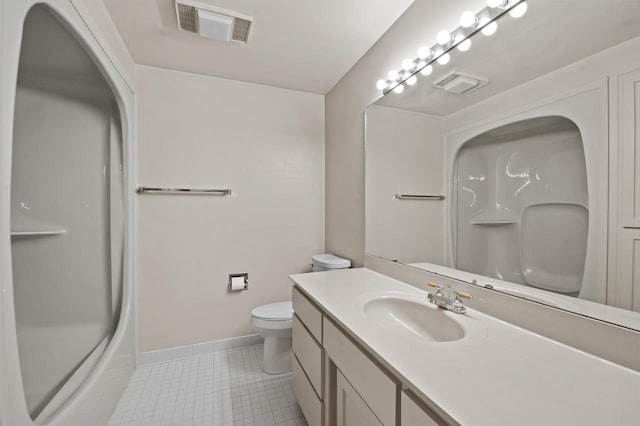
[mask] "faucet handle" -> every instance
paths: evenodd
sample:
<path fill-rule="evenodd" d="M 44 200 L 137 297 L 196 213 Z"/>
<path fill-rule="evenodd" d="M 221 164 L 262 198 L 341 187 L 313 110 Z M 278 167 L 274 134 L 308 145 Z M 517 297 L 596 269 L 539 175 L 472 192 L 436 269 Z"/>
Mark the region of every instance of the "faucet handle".
<path fill-rule="evenodd" d="M 444 288 L 443 286 L 432 282 L 430 282 L 426 283 L 431 287 L 436 288 L 438 290 L 442 290 Z"/>
<path fill-rule="evenodd" d="M 454 291 L 455 296 L 454 300 L 451 302 L 451 306 L 450 310 L 462 314 L 466 313 L 466 308 L 463 304 L 462 300 L 460 299 L 470 299 L 473 297 L 472 296 L 466 293 L 458 291 Z"/>
<path fill-rule="evenodd" d="M 472 297 L 470 294 L 462 292 L 456 291 L 454 293 L 457 299 L 458 298 L 465 299 L 469 300 L 473 298 Z"/>

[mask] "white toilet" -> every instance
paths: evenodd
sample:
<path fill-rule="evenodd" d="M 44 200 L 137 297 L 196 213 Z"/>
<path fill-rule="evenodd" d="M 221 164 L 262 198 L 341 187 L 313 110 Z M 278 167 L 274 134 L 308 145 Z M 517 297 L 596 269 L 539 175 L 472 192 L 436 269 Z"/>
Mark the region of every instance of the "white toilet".
<path fill-rule="evenodd" d="M 290 371 L 291 367 L 291 339 L 292 317 L 293 312 L 291 301 L 284 301 L 260 306 L 252 310 L 250 322 L 251 326 L 255 332 L 264 338 L 263 371 L 269 374 L 278 374 Z"/>
<path fill-rule="evenodd" d="M 346 269 L 350 267 L 352 263 L 348 260 L 331 254 L 319 254 L 312 256 L 312 268 L 313 272 L 323 271 L 327 271 L 339 269 Z"/>
<path fill-rule="evenodd" d="M 293 312 L 291 301 L 284 301 L 260 306 L 252 310 L 251 314 L 250 323 L 253 330 L 264 338 L 263 371 L 268 374 L 279 374 L 291 371 L 291 333 Z M 330 254 L 321 254 L 312 257 L 313 272 L 349 268 L 351 265 L 350 261 Z"/>

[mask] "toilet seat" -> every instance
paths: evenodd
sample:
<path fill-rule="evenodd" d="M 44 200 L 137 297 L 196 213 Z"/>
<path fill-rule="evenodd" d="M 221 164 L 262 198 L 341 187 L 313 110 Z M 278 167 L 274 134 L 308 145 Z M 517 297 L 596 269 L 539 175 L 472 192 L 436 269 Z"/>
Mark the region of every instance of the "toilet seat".
<path fill-rule="evenodd" d="M 253 318 L 264 321 L 291 321 L 293 313 L 292 305 L 292 301 L 286 301 L 284 302 L 279 302 L 260 306 L 252 310 L 251 315 Z"/>
<path fill-rule="evenodd" d="M 254 329 L 271 330 L 287 330 L 290 332 L 292 328 L 292 320 L 279 320 L 277 321 L 260 319 L 252 316 L 250 322 Z"/>

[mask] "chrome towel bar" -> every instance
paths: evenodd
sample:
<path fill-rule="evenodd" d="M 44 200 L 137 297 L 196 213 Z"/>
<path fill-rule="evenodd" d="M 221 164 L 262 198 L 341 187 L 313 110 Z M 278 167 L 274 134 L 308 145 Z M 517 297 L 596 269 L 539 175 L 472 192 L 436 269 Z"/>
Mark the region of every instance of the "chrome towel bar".
<path fill-rule="evenodd" d="M 443 195 L 423 195 L 401 194 L 397 194 L 396 193 L 395 198 L 399 200 L 445 200 L 445 196 Z"/>
<path fill-rule="evenodd" d="M 181 188 L 161 188 L 140 186 L 136 188 L 136 193 L 141 194 L 147 193 L 148 194 L 155 194 L 178 195 L 203 195 L 224 196 L 231 195 L 232 193 L 231 189 L 203 189 Z"/>

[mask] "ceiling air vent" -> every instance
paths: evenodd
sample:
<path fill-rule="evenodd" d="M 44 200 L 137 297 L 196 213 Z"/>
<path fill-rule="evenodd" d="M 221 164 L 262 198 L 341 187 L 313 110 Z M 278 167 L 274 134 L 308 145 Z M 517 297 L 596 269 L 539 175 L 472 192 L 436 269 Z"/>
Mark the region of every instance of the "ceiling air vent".
<path fill-rule="evenodd" d="M 484 86 L 488 83 L 488 80 L 465 72 L 456 71 L 454 70 L 439 80 L 433 83 L 434 87 L 442 89 L 450 93 L 459 94 L 468 94 Z"/>
<path fill-rule="evenodd" d="M 223 9 L 202 3 L 188 0 L 180 0 L 175 2 L 178 27 L 183 30 L 195 33 L 210 39 L 228 42 L 237 42 L 246 43 L 248 40 L 253 18 L 236 12 Z"/>

